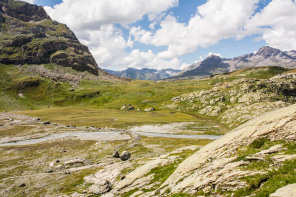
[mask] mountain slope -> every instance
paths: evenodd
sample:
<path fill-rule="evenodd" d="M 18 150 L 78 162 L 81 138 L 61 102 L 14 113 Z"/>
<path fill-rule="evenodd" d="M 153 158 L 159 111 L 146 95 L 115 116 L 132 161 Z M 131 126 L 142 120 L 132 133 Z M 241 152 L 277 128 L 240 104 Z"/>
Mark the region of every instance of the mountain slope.
<path fill-rule="evenodd" d="M 53 63 L 65 67 L 70 67 L 78 71 L 87 71 L 94 75 L 101 76 L 105 76 L 116 79 L 119 77 L 114 77 L 104 71 L 98 67 L 95 60 L 87 47 L 80 43 L 73 32 L 65 25 L 52 20 L 50 18 L 42 7 L 20 1 L 8 0 L 2 0 L 0 3 L 0 19 L 1 23 L 0 30 L 0 63 L 5 64 L 23 65 L 24 64 L 44 64 Z"/>
<path fill-rule="evenodd" d="M 296 52 L 294 51 L 284 52 L 278 49 L 273 48 L 268 46 L 265 46 L 261 48 L 256 52 L 229 59 L 222 58 L 214 55 L 208 57 L 201 62 L 196 63 L 185 69 L 177 76 L 171 79 L 186 78 L 199 78 L 216 74 L 221 74 L 226 72 L 230 72 L 236 70 L 253 67 L 268 66 L 280 66 L 286 68 L 296 68 Z"/>
<path fill-rule="evenodd" d="M 178 73 L 180 72 L 180 70 L 168 69 L 163 69 L 161 70 L 144 68 L 140 70 L 139 69 L 129 68 L 128 69 L 120 71 L 104 70 L 111 74 L 116 75 L 122 77 L 130 78 L 134 79 L 145 80 L 153 80 L 155 81 L 165 79 L 174 76 Z"/>

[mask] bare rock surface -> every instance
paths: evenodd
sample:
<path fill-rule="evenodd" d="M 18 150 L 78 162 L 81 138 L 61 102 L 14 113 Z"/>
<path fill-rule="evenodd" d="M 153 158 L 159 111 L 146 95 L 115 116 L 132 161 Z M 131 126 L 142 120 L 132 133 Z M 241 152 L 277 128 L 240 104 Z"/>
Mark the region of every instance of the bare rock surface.
<path fill-rule="evenodd" d="M 288 185 L 279 189 L 274 193 L 269 196 L 272 197 L 296 197 L 296 184 L 292 184 Z"/>
<path fill-rule="evenodd" d="M 292 105 L 266 114 L 250 121 L 240 126 L 219 139 L 207 145 L 181 163 L 171 176 L 163 183 L 161 192 L 162 194 L 168 189 L 172 191 L 172 193 L 180 192 L 193 193 L 199 190 L 205 191 L 209 186 L 212 189 L 222 189 L 227 187 L 229 191 L 238 189 L 244 186 L 245 183 L 238 181 L 240 177 L 253 175 L 257 173 L 262 174 L 267 173 L 258 171 L 259 172 L 242 171 L 237 168 L 238 166 L 247 165 L 243 162 L 232 162 L 236 159 L 231 157 L 235 153 L 239 146 L 244 146 L 263 136 L 266 138 L 276 140 L 296 140 L 291 137 L 295 136 L 296 128 L 296 105 Z M 273 157 L 274 159 L 283 161 L 289 159 L 295 158 L 295 155 L 281 155 Z M 263 153 L 273 152 L 281 147 L 277 146 Z"/>

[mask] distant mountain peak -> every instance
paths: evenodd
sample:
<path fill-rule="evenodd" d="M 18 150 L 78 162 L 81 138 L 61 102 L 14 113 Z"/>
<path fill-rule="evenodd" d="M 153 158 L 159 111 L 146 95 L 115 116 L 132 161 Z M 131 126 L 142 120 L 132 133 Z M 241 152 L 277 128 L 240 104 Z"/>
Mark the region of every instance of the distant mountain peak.
<path fill-rule="evenodd" d="M 215 74 L 219 74 L 236 70 L 246 68 L 252 67 L 267 66 L 280 66 L 288 68 L 296 68 L 296 51 L 292 51 L 284 52 L 278 49 L 268 46 L 263 46 L 255 53 L 246 54 L 241 56 L 229 59 L 224 59 L 218 56 L 213 54 L 208 57 L 201 62 L 195 63 L 182 71 L 181 74 L 172 78 L 198 78 L 207 76 Z"/>
<path fill-rule="evenodd" d="M 273 56 L 280 55 L 278 54 L 285 53 L 279 50 L 280 49 L 273 48 L 269 46 L 264 46 L 260 48 L 255 55 L 258 56 L 258 55 L 262 56 L 266 58 Z"/>

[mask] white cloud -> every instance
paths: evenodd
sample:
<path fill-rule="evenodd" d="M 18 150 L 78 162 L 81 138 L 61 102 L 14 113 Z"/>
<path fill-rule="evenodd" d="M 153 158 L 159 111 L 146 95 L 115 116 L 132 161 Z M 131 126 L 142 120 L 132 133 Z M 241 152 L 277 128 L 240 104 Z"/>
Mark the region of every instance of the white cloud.
<path fill-rule="evenodd" d="M 282 50 L 291 50 L 296 49 L 296 21 L 294 20 L 296 17 L 296 2 L 291 0 L 274 0 L 266 6 L 261 12 L 256 14 L 248 23 L 246 26 L 246 33 L 248 34 L 259 33 L 263 33 L 262 37 L 267 43 L 269 45 L 273 47 L 278 48 Z"/>
<path fill-rule="evenodd" d="M 154 33 L 138 28 L 133 28 L 130 34 L 134 36 L 135 40 L 147 44 L 152 44 L 156 46 L 166 46 L 168 47 L 167 51 L 163 51 L 157 55 L 161 58 L 175 58 L 188 53 L 196 51 L 198 47 L 206 47 L 215 44 L 220 40 L 235 37 L 243 32 L 243 26 L 247 23 L 254 12 L 257 4 L 260 0 L 209 0 L 208 2 L 198 8 L 196 15 L 191 18 L 188 24 L 179 23 L 175 17 L 169 14 L 160 24 L 161 28 Z"/>
<path fill-rule="evenodd" d="M 166 10 L 177 5 L 179 0 L 112 0 L 88 0 L 87 2 L 83 0 L 64 0 L 61 4 L 53 6 L 55 8 L 45 7 L 47 12 L 53 19 L 66 24 L 74 31 L 83 44 L 87 45 L 94 56 L 99 66 L 104 68 L 121 69 L 129 67 L 155 67 L 176 67 L 179 63 L 177 59 L 167 60 L 162 60 L 155 55 L 152 51 L 142 52 L 138 50 L 133 50 L 129 55 L 126 51 L 128 48 L 133 46 L 133 42 L 130 38 L 126 40 L 120 28 L 116 28 L 114 24 L 119 23 L 129 29 L 128 25 L 142 19 L 144 15 L 148 15 L 149 19 L 154 25 L 151 25 L 151 29 L 162 19 Z"/>
<path fill-rule="evenodd" d="M 122 69 L 129 67 L 141 68 L 145 67 L 154 68 L 166 68 L 171 67 L 176 68 L 181 64 L 178 59 L 182 55 L 194 52 L 199 48 L 204 48 L 218 43 L 220 40 L 232 38 L 241 39 L 249 35 L 259 34 L 254 41 L 265 40 L 268 45 L 284 50 L 296 49 L 296 8 L 296 4 L 294 0 L 273 0 L 264 8 L 259 13 L 255 13 L 259 0 L 209 0 L 204 4 L 198 7 L 196 14 L 191 17 L 187 24 L 178 22 L 177 17 L 166 11 L 170 8 L 178 5 L 178 0 L 95 0 L 64 0 L 61 4 L 57 5 L 53 8 L 47 7 L 45 8 L 51 17 L 54 19 L 67 24 L 77 35 L 80 40 L 89 47 L 100 67 L 108 67 Z M 159 47 L 167 47 L 167 49 L 158 53 L 149 50 L 144 52 L 134 48 L 135 42 L 139 42 L 148 45 L 153 45 Z M 143 28 L 139 26 L 131 26 L 131 24 L 140 20 L 147 15 L 149 23 L 149 30 Z M 124 35 L 121 29 L 114 24 L 121 24 L 129 31 L 129 35 Z M 188 66 L 184 63 L 181 67 Z M 128 48 L 131 52 L 127 53 Z"/>
<path fill-rule="evenodd" d="M 35 0 L 20 0 L 28 3 L 34 4 Z"/>
<path fill-rule="evenodd" d="M 219 53 L 217 53 L 209 52 L 207 56 L 208 57 L 214 55 L 222 58 L 222 55 Z"/>
<path fill-rule="evenodd" d="M 179 0 L 111 0 L 87 0 L 87 2 L 84 0 L 64 0 L 61 4 L 53 6 L 55 8 L 45 7 L 46 10 L 52 18 L 61 22 L 65 23 L 74 30 L 83 28 L 92 29 L 102 25 L 110 24 L 119 23 L 123 25 L 127 25 L 137 21 L 143 18 L 147 14 L 157 14 L 162 12 L 172 7 L 177 6 Z"/>

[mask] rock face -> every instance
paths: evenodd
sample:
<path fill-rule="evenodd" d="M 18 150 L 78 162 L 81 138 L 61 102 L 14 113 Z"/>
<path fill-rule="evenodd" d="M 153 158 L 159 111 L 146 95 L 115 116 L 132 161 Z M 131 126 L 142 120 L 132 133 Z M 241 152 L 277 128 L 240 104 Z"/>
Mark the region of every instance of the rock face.
<path fill-rule="evenodd" d="M 9 0 L 0 1 L 0 18 L 1 24 L 0 31 L 1 35 L 0 52 L 0 63 L 20 65 L 25 64 L 42 64 L 53 63 L 65 67 L 70 67 L 78 71 L 87 71 L 98 76 L 112 76 L 98 67 L 93 57 L 86 46 L 82 45 L 71 30 L 65 25 L 52 20 L 41 6 L 32 5 L 21 1 Z"/>
<path fill-rule="evenodd" d="M 181 78 L 199 78 L 216 74 L 220 74 L 222 73 L 229 72 L 241 69 L 253 67 L 268 66 L 280 66 L 288 68 L 296 68 L 296 60 L 295 51 L 290 51 L 286 52 L 267 46 L 263 46 L 265 47 L 260 48 L 257 52 L 244 55 L 230 59 L 223 58 L 213 55 L 200 62 L 194 64 L 185 69 L 178 75 L 172 78 L 174 79 Z"/>
<path fill-rule="evenodd" d="M 269 196 L 272 197 L 296 197 L 296 184 L 291 184 L 289 185 L 288 185 L 284 187 L 279 189 L 274 193 Z"/>
<path fill-rule="evenodd" d="M 296 139 L 296 105 L 292 105 L 266 114 L 248 122 L 240 126 L 219 139 L 207 145 L 190 157 L 183 161 L 169 178 L 160 186 L 162 195 L 167 189 L 173 193 L 185 192 L 186 193 L 194 194 L 198 191 L 203 191 L 205 192 L 209 190 L 215 191 L 219 190 L 226 191 L 233 191 L 245 187 L 246 183 L 240 180 L 241 177 L 250 176 L 257 174 L 261 175 L 268 172 L 260 171 L 254 171 L 242 170 L 241 166 L 247 165 L 249 161 L 236 161 L 236 152 L 240 147 L 244 147 L 259 138 L 278 140 L 292 141 Z M 280 146 L 272 147 L 264 153 L 268 154 L 269 153 L 280 151 Z M 289 156 L 289 159 L 296 159 L 292 156 Z"/>
<path fill-rule="evenodd" d="M 248 74 L 253 75 L 259 72 L 266 72 L 270 69 L 276 69 L 276 67 L 262 67 L 264 68 L 246 69 L 245 74 L 235 75 L 222 75 L 213 77 L 213 78 L 224 82 L 217 83 L 212 89 L 196 91 L 184 94 L 173 98 L 171 103 L 168 103 L 165 107 L 170 109 L 179 110 L 196 110 L 197 113 L 208 116 L 218 117 L 219 122 L 228 127 L 233 128 L 266 112 L 286 106 L 294 102 L 296 91 L 296 77 L 295 73 L 281 74 L 275 76 L 269 79 L 256 79 L 247 77 Z M 234 76 L 238 78 L 228 82 L 227 80 Z"/>

